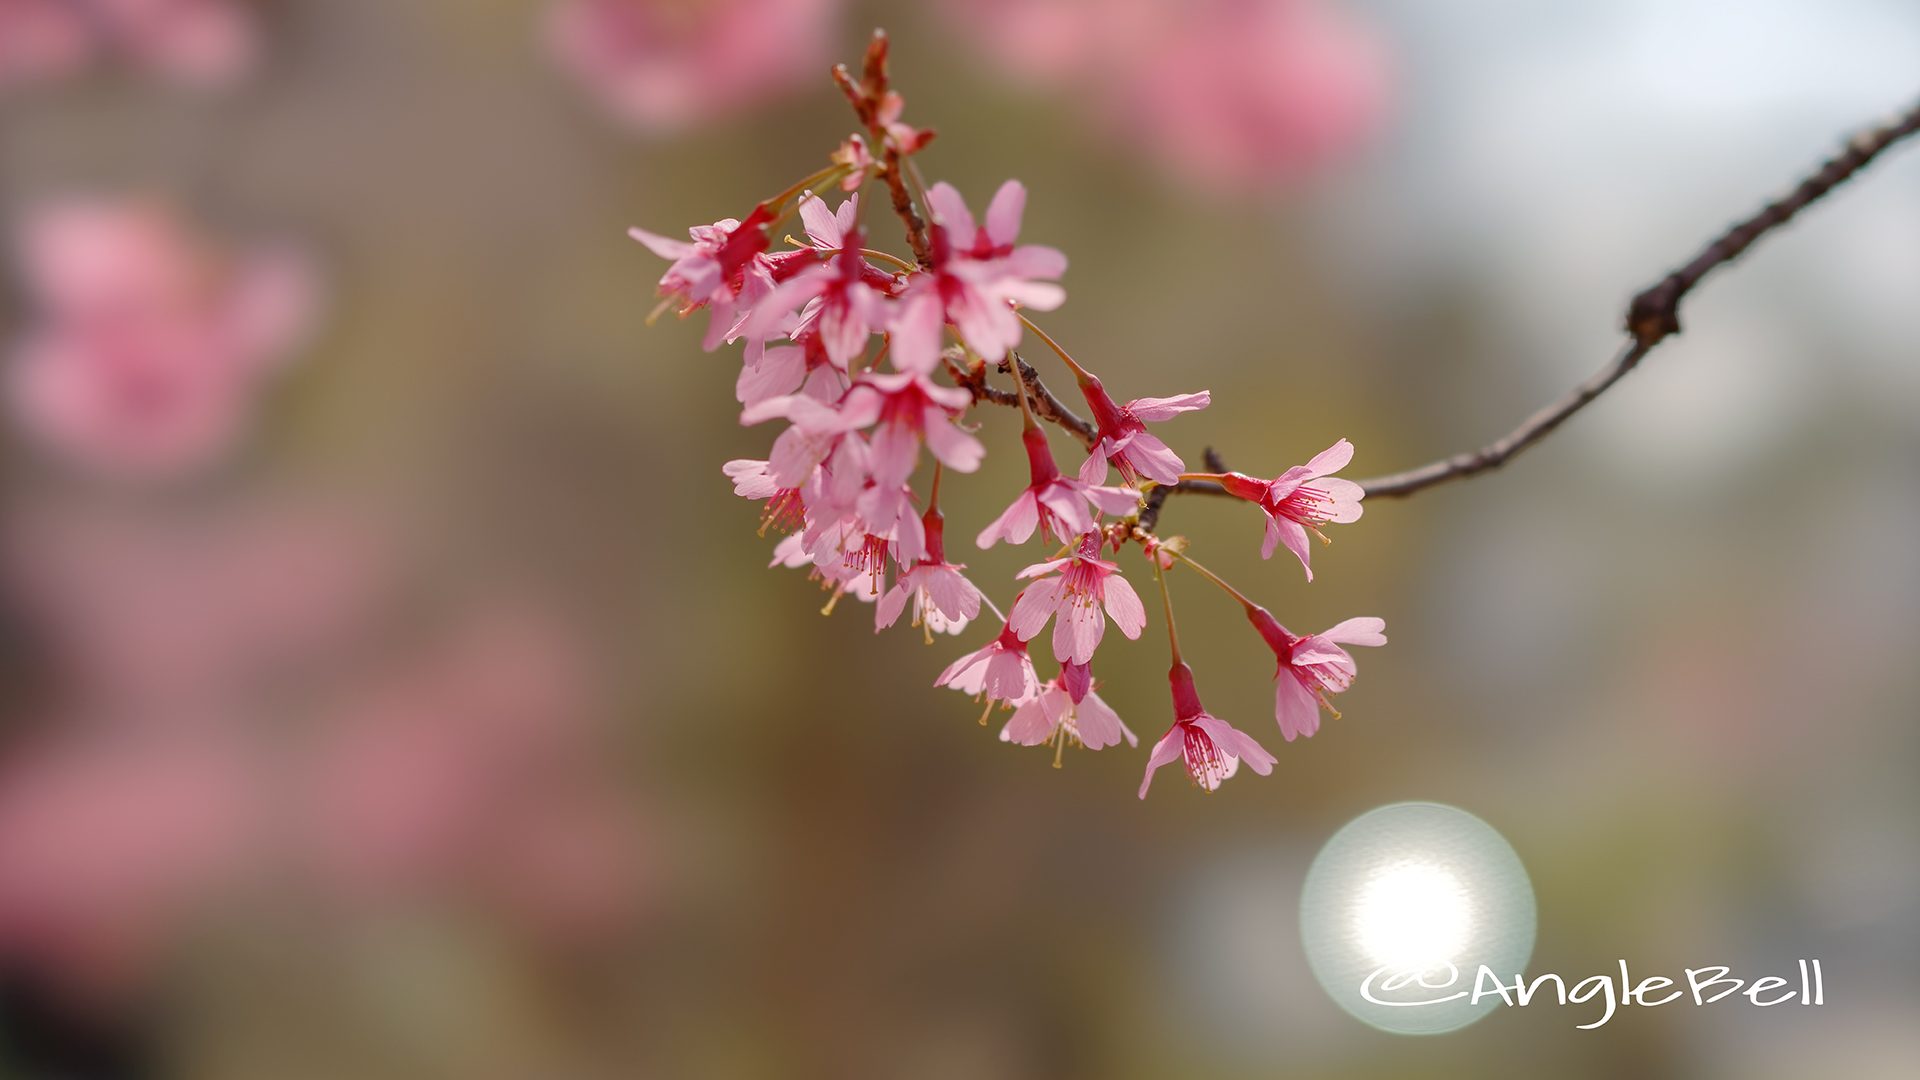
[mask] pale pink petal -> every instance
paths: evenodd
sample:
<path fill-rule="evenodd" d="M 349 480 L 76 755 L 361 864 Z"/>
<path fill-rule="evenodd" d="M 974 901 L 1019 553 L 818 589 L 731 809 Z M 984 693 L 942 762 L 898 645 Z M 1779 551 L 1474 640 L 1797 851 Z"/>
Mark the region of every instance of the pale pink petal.
<path fill-rule="evenodd" d="M 1340 470 L 1350 462 L 1354 454 L 1354 444 L 1342 437 L 1336 443 L 1310 460 L 1306 466 L 1311 477 L 1320 477 Z"/>
<path fill-rule="evenodd" d="M 1182 756 L 1184 745 L 1184 737 L 1179 724 L 1175 724 L 1152 748 L 1138 792 L 1138 797 L 1144 799 L 1148 792 L 1154 773 L 1157 769 L 1178 759 Z"/>
<path fill-rule="evenodd" d="M 903 610 L 910 591 L 902 585 L 897 584 L 876 603 L 875 620 L 876 632 L 894 624 Z"/>
<path fill-rule="evenodd" d="M 669 260 L 678 260 L 694 252 L 694 246 L 686 242 L 659 235 L 634 226 L 628 230 L 628 235 L 645 246 L 656 255 Z"/>
<path fill-rule="evenodd" d="M 932 186 L 927 193 L 927 200 L 933 210 L 936 221 L 948 230 L 958 246 L 970 246 L 977 232 L 977 226 L 961 195 L 949 184 L 943 181 Z"/>
<path fill-rule="evenodd" d="M 1210 391 L 1203 391 L 1166 397 L 1136 399 L 1127 403 L 1125 409 L 1144 422 L 1154 422 L 1166 420 L 1181 413 L 1200 410 L 1210 406 Z"/>
<path fill-rule="evenodd" d="M 1010 179 L 1001 186 L 993 198 L 986 212 L 986 228 L 990 238 L 996 246 L 1011 245 L 1019 233 L 1027 196 L 1026 188 L 1018 181 Z"/>
<path fill-rule="evenodd" d="M 1105 610 L 1125 636 L 1130 639 L 1138 639 L 1146 623 L 1146 613 L 1141 600 L 1129 582 L 1117 573 L 1107 577 L 1103 583 Z"/>
<path fill-rule="evenodd" d="M 1131 745 L 1137 745 L 1137 738 L 1125 727 L 1117 713 L 1096 694 L 1090 693 L 1076 707 L 1075 726 L 1082 744 L 1092 751 L 1119 743 L 1123 738 Z"/>
<path fill-rule="evenodd" d="M 1384 631 L 1384 620 L 1377 617 L 1356 617 L 1342 621 L 1318 636 L 1329 641 L 1358 646 L 1383 646 L 1388 643 Z"/>
<path fill-rule="evenodd" d="M 1311 737 L 1318 729 L 1320 721 L 1319 705 L 1315 697 L 1287 668 L 1282 666 L 1275 679 L 1276 697 L 1275 716 L 1284 738 L 1289 742 L 1297 738 Z"/>
<path fill-rule="evenodd" d="M 985 454 L 985 449 L 978 439 L 945 418 L 930 419 L 925 428 L 925 440 L 931 453 L 947 467 L 958 472 L 973 472 L 978 468 Z"/>
<path fill-rule="evenodd" d="M 1029 641 L 1038 634 L 1060 605 L 1061 579 L 1052 578 L 1032 584 L 1018 596 L 1009 613 L 1008 624 L 1020 640 Z"/>
<path fill-rule="evenodd" d="M 978 546 L 984 549 L 1003 539 L 1015 544 L 1024 543 L 1033 533 L 1038 523 L 1039 509 L 1034 493 L 1028 490 L 1022 492 L 1002 514 L 979 534 L 976 540 Z"/>
<path fill-rule="evenodd" d="M 1085 664 L 1090 662 L 1104 634 L 1106 618 L 1097 606 L 1068 601 L 1059 605 L 1052 642 L 1056 659 L 1063 663 Z"/>
<path fill-rule="evenodd" d="M 1141 493 L 1133 488 L 1098 486 L 1083 488 L 1083 493 L 1087 500 L 1104 512 L 1111 514 L 1128 514 L 1138 507 Z"/>
<path fill-rule="evenodd" d="M 810 194 L 800 202 L 799 214 L 806 232 L 816 245 L 824 248 L 837 249 L 843 246 L 844 232 L 837 217 L 820 197 Z"/>

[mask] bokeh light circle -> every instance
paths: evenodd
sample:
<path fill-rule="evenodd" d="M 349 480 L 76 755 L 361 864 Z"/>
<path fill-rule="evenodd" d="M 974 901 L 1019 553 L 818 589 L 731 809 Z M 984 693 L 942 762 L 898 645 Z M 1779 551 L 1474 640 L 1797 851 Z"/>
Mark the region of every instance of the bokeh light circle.
<path fill-rule="evenodd" d="M 1497 994 L 1471 1000 L 1477 972 L 1483 965 L 1505 984 L 1524 971 L 1535 941 L 1537 915 L 1531 884 L 1516 852 L 1496 830 L 1470 813 L 1438 803 L 1408 802 L 1375 808 L 1343 826 L 1318 853 L 1307 874 L 1301 904 L 1301 931 L 1310 968 L 1324 989 L 1342 1008 L 1369 1025 L 1401 1034 L 1436 1034 L 1460 1029 L 1502 1005 Z"/>

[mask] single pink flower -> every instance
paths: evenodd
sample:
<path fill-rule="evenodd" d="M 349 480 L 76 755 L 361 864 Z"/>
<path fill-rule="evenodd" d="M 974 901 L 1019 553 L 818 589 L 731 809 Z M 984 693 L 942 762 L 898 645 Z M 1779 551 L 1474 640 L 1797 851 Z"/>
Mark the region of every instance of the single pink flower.
<path fill-rule="evenodd" d="M 1056 659 L 1063 663 L 1088 664 L 1103 636 L 1108 616 L 1128 639 L 1138 639 L 1147 621 L 1144 606 L 1132 586 L 1121 576 L 1117 564 L 1099 558 L 1100 536 L 1096 531 L 1083 536 L 1076 551 L 1067 557 L 1029 566 L 1019 573 L 1019 579 L 1037 579 L 1023 591 L 1009 613 L 1009 623 L 1023 640 L 1033 640 L 1051 617 L 1055 619 L 1053 646 Z"/>
<path fill-rule="evenodd" d="M 1096 751 L 1125 741 L 1131 746 L 1138 746 L 1138 740 L 1113 709 L 1095 693 L 1083 691 L 1077 700 L 1068 685 L 1066 669 L 1041 687 L 1036 695 L 1018 706 L 998 737 L 1001 741 L 1023 746 L 1055 745 L 1057 765 L 1060 751 L 1071 743 Z"/>
<path fill-rule="evenodd" d="M 1341 6 L 1322 0 L 1200 0 L 1161 11 L 1159 30 L 1108 67 L 1113 76 L 1102 88 L 1106 113 L 1122 136 L 1155 152 L 1173 175 L 1205 189 L 1241 192 L 1265 190 L 1311 174 L 1352 153 L 1381 126 L 1389 96 L 1388 60 L 1375 30 Z"/>
<path fill-rule="evenodd" d="M 1145 799 L 1155 770 L 1180 758 L 1193 782 L 1210 792 L 1235 774 L 1242 759 L 1259 775 L 1267 775 L 1277 760 L 1251 737 L 1206 712 L 1195 690 L 1191 669 L 1184 663 L 1176 661 L 1169 674 L 1176 717 L 1174 723 L 1152 749 L 1138 794 Z"/>
<path fill-rule="evenodd" d="M 1271 482 L 1235 472 L 1220 474 L 1217 479 L 1230 494 L 1255 503 L 1269 516 L 1261 557 L 1269 559 L 1281 542 L 1299 558 L 1309 582 L 1312 578 L 1308 533 L 1327 539 L 1319 530 L 1322 525 L 1351 523 L 1362 517 L 1364 489 L 1355 482 L 1330 476 L 1350 463 L 1355 448 L 1344 437 L 1305 465 L 1292 467 Z"/>
<path fill-rule="evenodd" d="M 1015 307 L 1052 311 L 1064 302 L 1065 290 L 1050 281 L 1066 271 L 1066 257 L 1055 248 L 1015 244 L 1027 195 L 1020 182 L 1009 180 L 1000 188 L 989 207 L 985 224 L 977 224 L 957 191 L 943 181 L 927 192 L 935 219 L 930 228 L 933 266 L 909 277 L 893 320 L 892 354 L 901 370 L 929 371 L 938 364 L 942 329 L 949 322 L 972 350 L 990 362 L 998 362 L 1021 340 L 1022 328 Z"/>
<path fill-rule="evenodd" d="M 552 8 L 547 29 L 553 53 L 614 115 L 645 133 L 668 133 L 737 113 L 802 87 L 825 71 L 841 3 L 837 0 L 709 0 L 694 5 L 667 0 L 563 0 Z"/>
<path fill-rule="evenodd" d="M 71 74 L 87 63 L 97 48 L 83 12 L 68 0 L 0 0 L 0 90 L 12 85 Z"/>
<path fill-rule="evenodd" d="M 285 250 L 266 248 L 237 254 L 219 250 L 162 207 L 135 202 L 72 202 L 37 211 L 24 227 L 18 263 L 32 311 L 25 332 L 15 343 L 9 390 L 25 429 L 48 447 L 97 471 L 150 478 L 192 471 L 219 458 L 242 434 L 260 388 L 306 331 L 316 300 L 312 275 L 304 260 Z"/>
<path fill-rule="evenodd" d="M 922 519 L 926 554 L 899 576 L 893 587 L 876 604 L 875 632 L 895 624 L 911 596 L 914 606 L 913 625 L 923 627 L 929 644 L 934 633 L 958 634 L 979 614 L 983 594 L 963 575 L 964 565 L 947 563 L 944 547 L 944 517 L 937 508 L 930 508 Z"/>
<path fill-rule="evenodd" d="M 672 263 L 657 285 L 662 299 L 661 309 L 677 304 L 682 318 L 703 307 L 711 308 L 711 321 L 703 347 L 710 351 L 720 344 L 737 323 L 736 304 L 744 285 L 747 270 L 754 257 L 766 251 L 772 214 L 765 204 L 757 206 L 745 221 L 729 218 L 689 229 L 690 242 L 674 240 L 637 227 L 629 229 L 629 236 Z"/>
<path fill-rule="evenodd" d="M 885 301 L 894 277 L 874 267 L 862 256 L 862 233 L 853 223 L 857 214 L 857 200 L 847 199 L 838 215 L 827 212 L 824 201 L 810 194 L 801 203 L 801 214 L 815 249 L 829 255 L 826 262 L 806 267 L 753 302 L 752 310 L 743 316 L 740 333 L 750 339 L 764 338 L 783 329 L 797 338 L 807 334 L 818 334 L 834 366 L 846 371 L 853 359 L 864 354 L 869 337 L 883 329 L 891 316 Z M 797 321 L 792 318 L 793 309 L 804 306 Z"/>
<path fill-rule="evenodd" d="M 744 498 L 764 502 L 760 530 L 763 535 L 769 528 L 787 534 L 805 525 L 806 500 L 799 487 L 782 487 L 775 481 L 768 461 L 745 459 L 736 459 L 723 464 L 723 471 L 734 483 L 734 493 Z"/>
<path fill-rule="evenodd" d="M 736 381 L 736 398 L 746 408 L 797 392 L 823 402 L 835 402 L 843 397 L 849 385 L 845 372 L 831 362 L 819 335 L 808 335 L 798 342 L 782 345 L 748 346 L 744 363 Z"/>
<path fill-rule="evenodd" d="M 1038 526 L 1043 536 L 1065 539 L 1081 536 L 1094 527 L 1089 505 L 1105 513 L 1124 514 L 1138 507 L 1139 493 L 1132 488 L 1104 486 L 1108 466 L 1105 457 L 1091 453 L 1075 479 L 1061 475 L 1042 431 L 1031 426 L 1022 432 L 1030 464 L 1030 484 L 1004 512 L 978 535 L 977 544 L 984 549 L 1003 539 L 1016 544 L 1026 542 Z"/>
<path fill-rule="evenodd" d="M 1080 388 L 1092 411 L 1101 437 L 1099 449 L 1119 470 L 1128 483 L 1136 483 L 1141 475 L 1160 484 L 1174 485 L 1185 470 L 1184 461 L 1161 440 L 1146 430 L 1145 423 L 1169 419 L 1181 413 L 1205 409 L 1210 403 L 1210 391 L 1204 391 L 1164 398 L 1141 398 L 1119 405 L 1107 394 L 1098 378 L 1089 374 L 1080 379 Z"/>
<path fill-rule="evenodd" d="M 966 390 L 941 385 L 920 374 L 909 372 L 862 375 L 849 391 L 841 407 L 841 422 L 855 428 L 875 427 L 869 440 L 872 450 L 871 469 L 877 483 L 904 483 L 917 466 L 919 445 L 924 442 L 935 458 L 951 469 L 962 473 L 976 471 L 986 451 L 976 438 L 957 426 L 953 420 L 972 403 Z"/>
<path fill-rule="evenodd" d="M 1276 655 L 1276 718 L 1285 739 L 1290 742 L 1297 737 L 1311 737 L 1318 730 L 1322 705 L 1338 720 L 1340 714 L 1327 699 L 1330 694 L 1342 692 L 1352 684 L 1357 671 L 1355 660 L 1341 645 L 1377 647 L 1387 644 L 1383 620 L 1373 616 L 1348 619 L 1321 633 L 1295 637 L 1264 609 L 1254 605 L 1247 607 L 1248 618 Z"/>
<path fill-rule="evenodd" d="M 223 84 L 243 75 L 253 65 L 258 49 L 256 21 L 248 6 L 228 0 L 97 0 L 89 6 L 88 16 L 116 50 L 141 67 L 190 83 Z"/>
<path fill-rule="evenodd" d="M 1039 682 L 1026 646 L 1008 625 L 990 644 L 961 657 L 948 666 L 935 681 L 935 687 L 944 686 L 985 699 L 990 711 L 993 701 L 1015 706 L 1024 702 L 1039 690 Z"/>

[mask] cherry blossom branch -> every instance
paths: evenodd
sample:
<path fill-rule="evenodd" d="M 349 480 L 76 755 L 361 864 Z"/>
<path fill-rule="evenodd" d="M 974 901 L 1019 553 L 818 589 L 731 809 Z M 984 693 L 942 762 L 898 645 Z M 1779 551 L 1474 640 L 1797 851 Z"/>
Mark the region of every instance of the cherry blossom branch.
<path fill-rule="evenodd" d="M 899 98 L 891 90 L 886 64 L 889 50 L 889 40 L 884 30 L 876 28 L 866 54 L 861 78 L 856 81 L 844 63 L 832 68 L 832 76 L 867 129 L 874 146 L 881 150 L 880 173 L 888 188 L 894 210 L 906 226 L 907 239 L 918 263 L 924 267 L 931 263 L 932 255 L 925 221 L 920 217 L 904 176 L 902 148 L 888 130 L 890 111 L 897 112 Z M 932 137 L 931 131 L 916 133 L 917 147 Z"/>
<path fill-rule="evenodd" d="M 1680 332 L 1679 308 L 1683 299 L 1712 271 L 1735 261 L 1763 236 L 1780 227 L 1862 170 L 1889 148 L 1920 130 L 1920 101 L 1901 115 L 1854 135 L 1839 152 L 1784 195 L 1724 231 L 1691 260 L 1633 298 L 1624 320 L 1629 339 L 1606 366 L 1563 396 L 1532 414 L 1510 433 L 1486 445 L 1406 471 L 1358 481 L 1369 497 L 1404 497 L 1436 485 L 1494 470 L 1548 435 L 1634 369 L 1661 341 Z"/>
<path fill-rule="evenodd" d="M 1369 498 L 1404 497 L 1440 484 L 1495 470 L 1542 439 L 1613 386 L 1667 338 L 1680 333 L 1679 306 L 1709 273 L 1738 259 L 1763 236 L 1779 228 L 1865 168 L 1889 148 L 1920 131 L 1920 101 L 1902 114 L 1851 137 L 1842 149 L 1784 195 L 1727 228 L 1692 259 L 1634 297 L 1624 319 L 1629 338 L 1606 366 L 1562 396 L 1530 415 L 1510 433 L 1483 446 L 1412 469 L 1358 481 Z M 1055 403 L 1037 414 L 1071 432 L 1090 448 L 1097 440 L 1088 424 L 1063 407 L 1031 367 L 1021 361 L 1021 371 L 1036 402 Z M 1230 495 L 1219 483 L 1202 480 L 1189 480 L 1152 489 L 1140 517 L 1141 528 L 1151 531 L 1167 498 L 1173 494 Z M 984 386 L 982 373 L 963 380 L 976 399 L 1013 406 L 1016 395 Z"/>

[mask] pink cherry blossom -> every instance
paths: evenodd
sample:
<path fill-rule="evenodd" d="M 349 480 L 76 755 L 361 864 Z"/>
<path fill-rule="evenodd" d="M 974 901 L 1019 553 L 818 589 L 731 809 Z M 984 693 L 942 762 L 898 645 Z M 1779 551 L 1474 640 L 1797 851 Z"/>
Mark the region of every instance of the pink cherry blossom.
<path fill-rule="evenodd" d="M 1076 551 L 1067 557 L 1029 566 L 1017 575 L 1023 579 L 1038 579 L 1026 588 L 1009 613 L 1009 623 L 1023 640 L 1032 640 L 1052 617 L 1055 621 L 1053 644 L 1055 658 L 1063 663 L 1088 664 L 1103 636 L 1108 616 L 1128 639 L 1137 639 L 1146 625 L 1146 612 L 1136 592 L 1119 572 L 1119 565 L 1099 558 L 1100 537 L 1097 532 L 1083 536 Z"/>
<path fill-rule="evenodd" d="M 871 438 L 873 475 L 879 483 L 902 483 L 911 475 L 918 461 L 918 447 L 923 440 L 933 456 L 949 468 L 962 473 L 976 471 L 986 451 L 976 438 L 954 424 L 953 419 L 972 402 L 966 390 L 938 385 L 924 375 L 912 372 L 865 375 L 855 381 L 840 410 L 842 423 L 857 428 L 875 426 Z"/>
<path fill-rule="evenodd" d="M 1138 507 L 1139 493 L 1131 488 L 1103 486 L 1108 466 L 1104 456 L 1090 454 L 1076 479 L 1061 475 L 1043 433 L 1035 426 L 1022 431 L 1030 466 L 1030 484 L 1013 503 L 978 535 L 977 544 L 984 549 L 1003 539 L 1016 544 L 1026 542 L 1038 526 L 1043 536 L 1065 539 L 1081 536 L 1094 527 L 1089 505 L 1105 513 L 1124 514 Z"/>
<path fill-rule="evenodd" d="M 1099 449 L 1119 470 L 1128 483 L 1135 483 L 1142 476 L 1161 484 L 1175 484 L 1185 469 L 1184 462 L 1161 440 L 1146 430 L 1145 423 L 1165 420 L 1181 413 L 1205 409 L 1210 403 L 1210 391 L 1203 391 L 1164 398 L 1140 398 L 1118 406 L 1107 393 L 1098 378 L 1089 374 L 1080 379 L 1080 388 L 1092 411 L 1101 437 Z"/>
<path fill-rule="evenodd" d="M 703 307 L 711 308 L 711 320 L 703 347 L 710 351 L 719 345 L 738 322 L 736 308 L 750 263 L 768 247 L 767 227 L 773 219 L 769 208 L 761 204 L 743 221 L 731 218 L 689 229 L 690 242 L 676 240 L 635 227 L 628 235 L 671 264 L 658 283 L 663 308 L 677 304 L 682 318 Z"/>
<path fill-rule="evenodd" d="M 1026 646 L 1009 625 L 989 644 L 956 660 L 945 669 L 935 681 L 935 687 L 944 686 L 985 699 L 990 704 L 996 701 L 1016 705 L 1025 701 L 1039 690 L 1039 682 Z"/>
<path fill-rule="evenodd" d="M 1302 466 L 1294 466 L 1272 481 L 1262 480 L 1235 472 L 1223 473 L 1218 480 L 1230 494 L 1254 502 L 1269 516 L 1261 557 L 1270 558 L 1278 545 L 1282 543 L 1299 558 L 1309 582 L 1312 578 L 1308 533 L 1321 536 L 1320 525 L 1352 523 L 1362 517 L 1364 490 L 1359 484 L 1329 475 L 1347 466 L 1354 454 L 1353 444 L 1343 438 Z"/>
<path fill-rule="evenodd" d="M 1260 190 L 1310 173 L 1350 153 L 1379 127 L 1388 98 L 1387 60 L 1377 34 L 1341 6 L 1321 0 L 1200 0 L 1163 9 L 1160 32 L 1125 61 L 1112 65 L 1117 76 L 1104 89 L 1106 113 L 1122 134 L 1153 149 L 1175 176 L 1207 189 L 1234 191 Z"/>
<path fill-rule="evenodd" d="M 96 47 L 82 12 L 68 0 L 0 0 L 0 89 L 14 84 L 67 75 L 85 64 Z"/>
<path fill-rule="evenodd" d="M 264 247 L 237 254 L 218 249 L 161 206 L 136 202 L 76 201 L 44 208 L 25 224 L 19 257 L 20 273 L 32 301 L 28 327 L 15 344 L 9 390 L 23 425 L 41 444 L 93 470 L 125 477 L 157 478 L 197 470 L 220 457 L 242 433 L 259 389 L 304 332 L 316 300 L 307 264 L 288 250 Z"/>
<path fill-rule="evenodd" d="M 1041 687 L 1036 695 L 1018 706 L 998 737 L 1001 741 L 1023 746 L 1056 745 L 1056 764 L 1059 750 L 1071 743 L 1096 751 L 1125 741 L 1130 746 L 1138 746 L 1138 738 L 1125 725 L 1117 713 L 1095 693 L 1086 691 L 1076 700 L 1068 684 L 1065 670 Z"/>
<path fill-rule="evenodd" d="M 926 554 L 898 577 L 893 588 L 880 599 L 876 606 L 875 632 L 891 626 L 898 620 L 910 596 L 914 605 L 913 625 L 923 626 L 929 643 L 934 633 L 958 634 L 979 614 L 982 594 L 963 574 L 964 564 L 947 563 L 944 545 L 944 517 L 937 508 L 930 508 L 922 518 Z"/>
<path fill-rule="evenodd" d="M 551 9 L 548 30 L 553 52 L 613 114 L 645 133 L 667 133 L 745 110 L 818 79 L 828 66 L 828 48 L 835 31 L 841 0 L 712 0 L 694 5 L 667 0 L 563 0 Z"/>
<path fill-rule="evenodd" d="M 89 6 L 89 19 L 111 42 L 112 47 L 140 67 L 189 83 L 216 84 L 227 82 L 247 72 L 258 51 L 256 19 L 246 5 L 229 0 L 98 0 Z"/>
<path fill-rule="evenodd" d="M 893 323 L 893 357 L 902 370 L 930 371 L 938 362 L 942 328 L 950 322 L 967 345 L 987 361 L 999 362 L 1021 340 L 1022 328 L 1015 307 L 1052 311 L 1064 302 L 1065 290 L 1049 281 L 1066 270 L 1066 257 L 1055 248 L 1015 244 L 1027 195 L 1019 181 L 1009 180 L 1000 188 L 989 207 L 985 224 L 977 224 L 958 192 L 945 182 L 934 185 L 926 196 L 934 214 L 931 232 L 933 266 L 910 276 Z"/>
<path fill-rule="evenodd" d="M 1295 637 L 1263 608 L 1248 606 L 1246 615 L 1276 655 L 1276 719 L 1286 740 L 1312 736 L 1318 730 L 1322 705 L 1337 719 L 1339 715 L 1326 696 L 1345 691 L 1357 675 L 1355 660 L 1341 645 L 1385 646 L 1384 621 L 1373 616 L 1348 619 L 1321 633 Z"/>
<path fill-rule="evenodd" d="M 846 200 L 838 215 L 828 213 L 822 200 L 810 195 L 801 202 L 801 215 L 816 249 L 830 254 L 827 262 L 805 268 L 753 303 L 753 310 L 742 319 L 741 333 L 750 338 L 764 337 L 785 327 L 796 337 L 809 333 L 820 335 L 830 362 L 844 371 L 855 357 L 862 355 L 872 334 L 881 330 L 890 317 L 884 300 L 894 278 L 870 265 L 862 255 L 862 235 L 853 223 L 858 211 L 855 199 Z M 788 327 L 793 309 L 804 306 L 801 316 Z"/>
<path fill-rule="evenodd" d="M 804 524 L 807 504 L 799 487 L 782 487 L 774 480 L 769 463 L 761 460 L 737 459 L 725 463 L 722 470 L 734 483 L 734 492 L 741 497 L 763 502 L 761 531 L 763 535 L 770 528 L 783 533 L 791 532 Z"/>
<path fill-rule="evenodd" d="M 1242 759 L 1258 774 L 1267 776 L 1277 759 L 1246 734 L 1206 712 L 1195 690 L 1191 668 L 1177 660 L 1169 674 L 1176 717 L 1175 722 L 1153 747 L 1138 794 L 1144 800 L 1156 769 L 1180 758 L 1193 782 L 1210 792 L 1235 774 Z"/>

